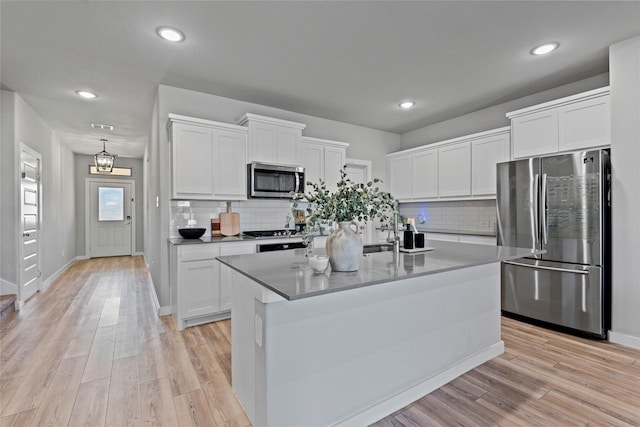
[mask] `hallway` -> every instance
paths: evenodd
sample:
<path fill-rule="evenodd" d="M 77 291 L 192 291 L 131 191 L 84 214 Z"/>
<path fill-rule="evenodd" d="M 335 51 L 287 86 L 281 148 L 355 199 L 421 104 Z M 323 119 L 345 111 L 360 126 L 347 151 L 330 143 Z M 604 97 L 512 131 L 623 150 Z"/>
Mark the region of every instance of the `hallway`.
<path fill-rule="evenodd" d="M 0 426 L 51 426 L 118 426 L 150 424 L 159 426 L 210 425 L 246 426 L 250 424 L 230 388 L 230 321 L 220 322 L 190 329 L 181 333 L 176 331 L 170 317 L 158 318 L 153 305 L 143 258 L 138 256 L 90 259 L 76 262 L 46 291 L 31 298 L 22 310 L 8 315 L 1 323 L 0 396 Z"/>

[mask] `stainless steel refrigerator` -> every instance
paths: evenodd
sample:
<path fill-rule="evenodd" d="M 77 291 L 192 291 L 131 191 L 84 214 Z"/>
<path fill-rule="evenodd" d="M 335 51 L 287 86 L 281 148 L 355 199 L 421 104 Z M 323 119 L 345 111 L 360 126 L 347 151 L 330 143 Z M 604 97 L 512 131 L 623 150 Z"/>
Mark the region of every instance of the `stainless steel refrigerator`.
<path fill-rule="evenodd" d="M 544 157 L 531 158 L 497 164 L 497 245 L 537 248 L 547 251 L 533 258 L 525 258 L 503 263 L 501 269 L 502 310 L 504 314 L 546 326 L 557 327 L 573 333 L 604 339 L 610 324 L 610 202 L 609 191 L 610 171 L 608 150 L 594 150 Z"/>

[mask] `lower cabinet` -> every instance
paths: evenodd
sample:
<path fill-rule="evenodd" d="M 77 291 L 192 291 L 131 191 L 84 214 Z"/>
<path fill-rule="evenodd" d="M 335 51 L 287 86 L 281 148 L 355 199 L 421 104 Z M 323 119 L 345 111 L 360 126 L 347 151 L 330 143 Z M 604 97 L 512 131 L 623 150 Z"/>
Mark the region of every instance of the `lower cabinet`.
<path fill-rule="evenodd" d="M 427 232 L 427 240 L 444 241 L 448 241 L 464 243 L 482 244 L 489 245 L 496 245 L 496 236 L 471 235 L 463 234 L 441 233 Z"/>
<path fill-rule="evenodd" d="M 231 304 L 229 281 L 215 258 L 222 255 L 255 253 L 255 243 L 214 243 L 172 246 L 172 269 L 175 265 L 175 273 L 171 273 L 172 285 L 176 291 L 171 293 L 176 296 L 175 320 L 177 329 L 182 330 L 187 327 L 224 319 L 230 318 Z"/>

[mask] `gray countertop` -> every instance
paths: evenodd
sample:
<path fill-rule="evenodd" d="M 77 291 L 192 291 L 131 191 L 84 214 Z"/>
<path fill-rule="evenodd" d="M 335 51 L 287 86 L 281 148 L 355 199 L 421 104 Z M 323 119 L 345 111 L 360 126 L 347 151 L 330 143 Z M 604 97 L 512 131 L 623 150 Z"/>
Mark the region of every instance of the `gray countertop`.
<path fill-rule="evenodd" d="M 288 300 L 294 300 L 310 297 L 419 276 L 438 273 L 528 256 L 539 253 L 531 249 L 436 241 L 427 241 L 425 246 L 434 247 L 434 251 L 412 254 L 400 253 L 398 263 L 394 262 L 393 252 L 370 253 L 364 256 L 357 272 L 333 272 L 330 267 L 323 273 L 314 273 L 309 266 L 304 250 L 289 250 L 256 254 L 221 256 L 218 260 Z M 317 255 L 321 251 L 313 250 Z"/>
<path fill-rule="evenodd" d="M 299 241 L 302 239 L 298 236 L 287 237 L 283 236 L 279 237 L 275 237 L 257 238 L 240 234 L 239 236 L 218 236 L 214 237 L 205 235 L 198 239 L 170 238 L 169 237 L 168 242 L 173 245 L 190 245 L 199 244 L 216 243 L 239 242 L 254 242 L 258 244 L 267 243 L 271 243 L 275 241 Z"/>

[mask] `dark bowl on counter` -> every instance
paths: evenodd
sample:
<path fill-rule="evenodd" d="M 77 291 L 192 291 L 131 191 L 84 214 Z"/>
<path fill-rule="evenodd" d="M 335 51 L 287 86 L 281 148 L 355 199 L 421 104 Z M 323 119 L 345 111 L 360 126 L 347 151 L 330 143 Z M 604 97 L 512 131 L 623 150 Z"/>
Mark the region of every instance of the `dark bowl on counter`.
<path fill-rule="evenodd" d="M 197 239 L 204 235 L 206 228 L 182 228 L 178 229 L 179 233 L 183 238 L 188 239 Z"/>

